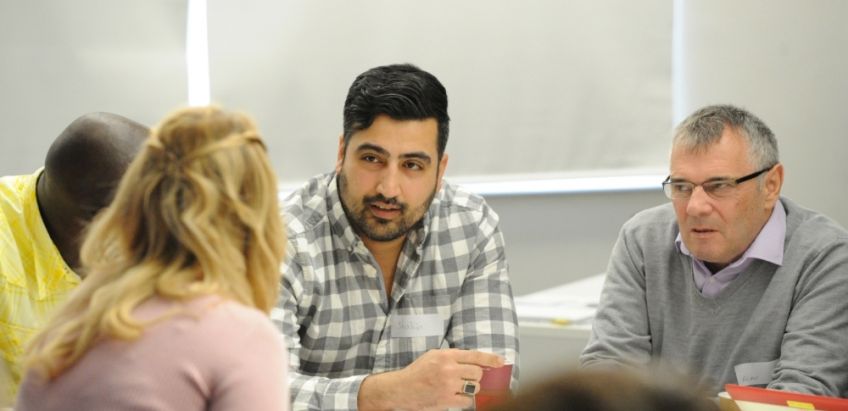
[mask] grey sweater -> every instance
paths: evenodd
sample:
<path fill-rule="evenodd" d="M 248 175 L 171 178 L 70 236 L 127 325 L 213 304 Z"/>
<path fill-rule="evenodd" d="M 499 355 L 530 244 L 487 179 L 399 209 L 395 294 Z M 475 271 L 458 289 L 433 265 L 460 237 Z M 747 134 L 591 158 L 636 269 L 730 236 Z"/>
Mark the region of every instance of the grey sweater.
<path fill-rule="evenodd" d="M 694 375 L 714 393 L 722 391 L 725 383 L 738 383 L 734 367 L 741 364 L 775 362 L 767 388 L 834 396 L 848 395 L 848 232 L 826 217 L 781 198 L 787 214 L 783 265 L 779 267 L 757 259 L 715 298 L 702 297 L 694 284 L 691 258 L 679 252 L 674 244 L 678 231 L 672 204 L 667 204 L 640 212 L 623 226 L 609 262 L 606 280 L 590 340 L 580 358 L 582 366 L 618 364 L 646 364 L 653 361 Z"/>

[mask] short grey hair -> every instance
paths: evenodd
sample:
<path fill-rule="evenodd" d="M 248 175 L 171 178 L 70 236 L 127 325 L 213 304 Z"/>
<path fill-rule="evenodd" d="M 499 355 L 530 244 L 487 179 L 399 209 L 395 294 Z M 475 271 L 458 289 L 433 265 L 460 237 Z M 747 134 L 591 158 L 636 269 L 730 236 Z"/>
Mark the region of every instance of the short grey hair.
<path fill-rule="evenodd" d="M 779 155 L 777 142 L 773 133 L 764 122 L 753 114 L 741 108 L 730 105 L 710 105 L 696 111 L 680 123 L 674 130 L 673 147 L 681 147 L 687 150 L 696 152 L 705 150 L 719 141 L 726 126 L 740 133 L 748 143 L 749 150 L 748 155 L 751 162 L 757 170 L 776 165 L 779 161 Z"/>

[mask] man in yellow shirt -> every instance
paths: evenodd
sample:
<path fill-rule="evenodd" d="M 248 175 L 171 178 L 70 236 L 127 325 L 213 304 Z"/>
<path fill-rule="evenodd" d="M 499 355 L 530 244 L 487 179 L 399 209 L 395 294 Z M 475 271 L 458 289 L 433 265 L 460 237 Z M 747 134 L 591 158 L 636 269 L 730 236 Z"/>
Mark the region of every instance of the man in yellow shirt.
<path fill-rule="evenodd" d="M 20 379 L 20 361 L 26 344 L 54 310 L 80 282 L 79 265 L 79 250 L 86 225 L 97 212 L 109 204 L 114 190 L 127 167 L 147 137 L 149 128 L 128 119 L 111 113 L 90 113 L 77 118 L 57 138 L 49 148 L 43 168 L 30 175 L 0 177 L 0 368 L 8 371 L 11 381 L 0 388 L 0 406 L 14 398 Z"/>

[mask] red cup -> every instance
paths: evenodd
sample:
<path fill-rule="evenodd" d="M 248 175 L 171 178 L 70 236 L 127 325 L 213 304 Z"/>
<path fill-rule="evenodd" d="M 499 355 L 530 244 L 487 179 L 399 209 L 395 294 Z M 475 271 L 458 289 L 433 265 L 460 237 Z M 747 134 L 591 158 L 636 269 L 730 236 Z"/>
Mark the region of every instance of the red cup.
<path fill-rule="evenodd" d="M 513 364 L 508 363 L 503 366 L 498 368 L 484 368 L 482 377 L 479 383 L 480 387 L 480 391 L 475 395 L 475 409 L 478 411 L 485 411 L 508 400 L 511 397 L 510 386 Z"/>

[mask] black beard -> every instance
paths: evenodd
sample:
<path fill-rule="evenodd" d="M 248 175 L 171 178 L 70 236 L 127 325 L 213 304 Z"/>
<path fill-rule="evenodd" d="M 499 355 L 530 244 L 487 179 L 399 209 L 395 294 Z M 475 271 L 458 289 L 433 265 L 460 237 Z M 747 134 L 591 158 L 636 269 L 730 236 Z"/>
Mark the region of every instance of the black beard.
<path fill-rule="evenodd" d="M 423 206 L 422 216 L 413 222 L 409 222 L 406 213 L 408 208 L 407 204 L 398 202 L 396 198 L 387 198 L 380 194 L 373 196 L 367 196 L 362 199 L 362 208 L 357 210 L 351 210 L 346 203 L 345 199 L 348 186 L 346 176 L 340 172 L 337 177 L 337 188 L 342 207 L 349 222 L 357 234 L 374 241 L 383 242 L 393 241 L 404 236 L 410 231 L 421 227 L 424 215 L 435 197 L 435 188 Z M 388 231 L 379 230 L 368 222 L 369 218 L 368 211 L 370 204 L 379 201 L 400 206 L 401 218 L 396 227 Z M 385 227 L 392 223 L 389 221 L 371 216 L 378 226 Z"/>

